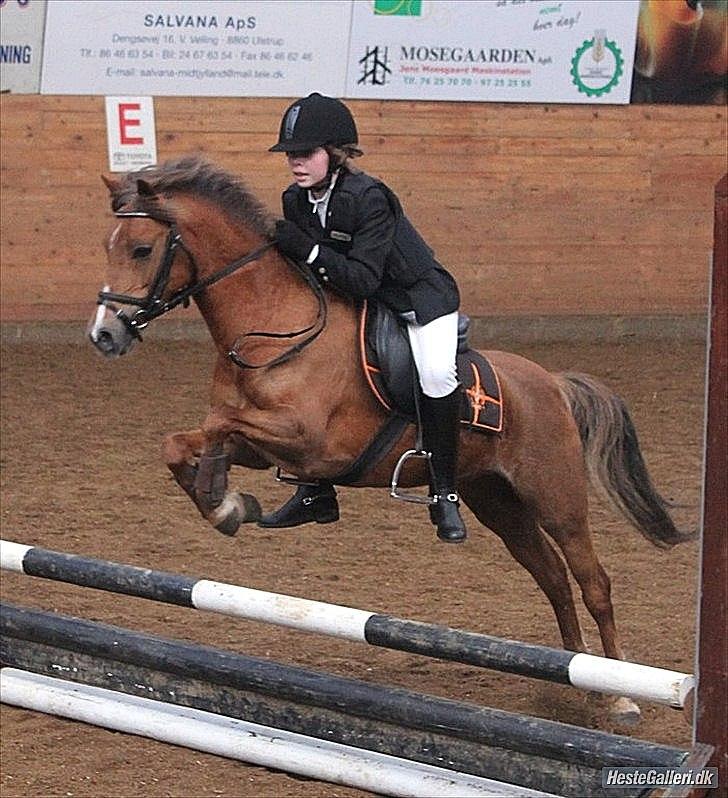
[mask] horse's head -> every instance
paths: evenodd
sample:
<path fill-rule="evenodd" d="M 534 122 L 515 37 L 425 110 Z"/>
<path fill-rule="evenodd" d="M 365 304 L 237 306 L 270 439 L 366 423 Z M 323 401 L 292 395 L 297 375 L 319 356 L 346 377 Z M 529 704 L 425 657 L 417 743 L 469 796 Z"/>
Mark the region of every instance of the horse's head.
<path fill-rule="evenodd" d="M 152 320 L 201 293 L 210 285 L 230 273 L 226 267 L 214 272 L 227 256 L 226 247 L 237 255 L 258 245 L 258 249 L 228 265 L 237 268 L 258 257 L 270 244 L 271 221 L 264 209 L 238 180 L 194 155 L 128 174 L 118 179 L 103 178 L 110 194 L 112 211 L 117 219 L 106 240 L 107 273 L 96 311 L 89 324 L 88 334 L 95 347 L 108 358 L 123 355 L 141 338 L 140 333 Z M 243 228 L 248 231 L 247 238 L 240 233 Z M 207 229 L 203 217 L 210 218 Z"/>
<path fill-rule="evenodd" d="M 88 327 L 88 334 L 95 347 L 106 356 L 117 357 L 129 351 L 140 337 L 140 332 L 160 311 L 166 302 L 194 279 L 196 271 L 194 259 L 183 243 L 177 228 L 172 205 L 145 179 L 129 175 L 119 181 L 103 178 L 111 196 L 112 209 L 116 217 L 116 223 L 106 239 L 107 273 L 104 286 L 99 296 L 97 309 Z"/>

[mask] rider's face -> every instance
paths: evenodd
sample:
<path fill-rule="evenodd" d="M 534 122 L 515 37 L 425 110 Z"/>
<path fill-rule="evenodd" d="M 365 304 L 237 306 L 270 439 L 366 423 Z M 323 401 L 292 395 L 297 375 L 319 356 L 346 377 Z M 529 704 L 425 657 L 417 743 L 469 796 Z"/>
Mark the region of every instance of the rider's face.
<path fill-rule="evenodd" d="M 329 156 L 325 148 L 319 147 L 313 150 L 299 153 L 288 153 L 287 158 L 288 164 L 297 185 L 303 188 L 311 188 L 322 182 L 327 175 L 329 166 Z"/>

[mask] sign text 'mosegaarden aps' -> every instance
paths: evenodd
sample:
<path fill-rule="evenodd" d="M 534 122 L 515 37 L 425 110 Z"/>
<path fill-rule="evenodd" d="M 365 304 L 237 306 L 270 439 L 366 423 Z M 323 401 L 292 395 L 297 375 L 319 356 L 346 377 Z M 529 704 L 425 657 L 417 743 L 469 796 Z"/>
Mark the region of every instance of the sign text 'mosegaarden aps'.
<path fill-rule="evenodd" d="M 478 49 L 459 47 L 452 47 L 402 46 L 400 50 L 401 59 L 407 61 L 419 61 L 489 63 L 535 63 L 536 57 L 536 51 L 531 49 L 511 48 L 484 48 Z"/>

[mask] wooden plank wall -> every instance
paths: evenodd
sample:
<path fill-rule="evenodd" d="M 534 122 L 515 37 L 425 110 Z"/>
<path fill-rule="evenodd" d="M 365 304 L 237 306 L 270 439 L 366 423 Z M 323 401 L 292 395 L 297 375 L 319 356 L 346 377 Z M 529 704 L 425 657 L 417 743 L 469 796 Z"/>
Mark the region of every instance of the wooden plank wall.
<path fill-rule="evenodd" d="M 726 170 L 726 108 L 721 106 L 598 106 L 352 101 L 366 155 L 359 163 L 366 171 L 384 178 L 401 197 L 410 216 L 461 284 L 464 309 L 474 316 L 689 314 L 705 312 L 711 247 L 714 185 Z M 0 113 L 2 154 L 1 313 L 2 321 L 84 319 L 90 315 L 102 277 L 104 235 L 111 223 L 106 193 L 99 177 L 108 167 L 103 97 L 2 95 Z M 275 138 L 286 100 L 249 98 L 155 98 L 159 159 L 199 151 L 240 176 L 273 210 L 278 208 L 280 191 L 288 182 L 284 158 L 265 151 Z"/>

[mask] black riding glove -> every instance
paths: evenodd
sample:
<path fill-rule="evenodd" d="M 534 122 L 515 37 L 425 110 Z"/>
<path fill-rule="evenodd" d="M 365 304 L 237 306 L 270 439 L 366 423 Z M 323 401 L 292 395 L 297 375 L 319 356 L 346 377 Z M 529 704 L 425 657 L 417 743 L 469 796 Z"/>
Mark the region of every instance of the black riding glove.
<path fill-rule="evenodd" d="M 315 244 L 312 238 L 300 229 L 296 224 L 289 220 L 281 219 L 276 222 L 276 240 L 280 251 L 297 261 L 305 261 L 308 257 Z"/>

